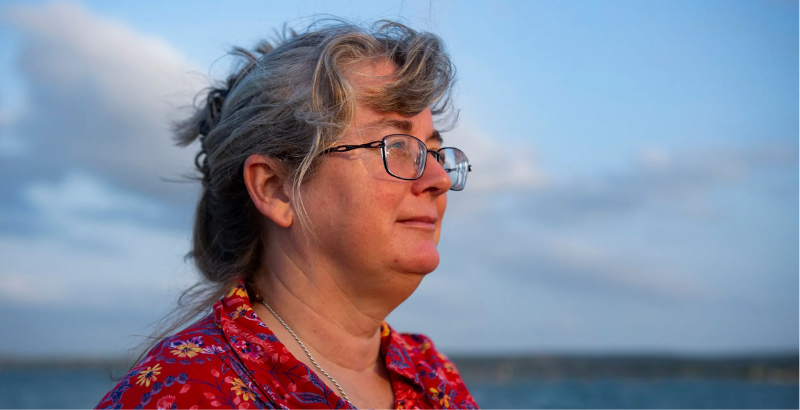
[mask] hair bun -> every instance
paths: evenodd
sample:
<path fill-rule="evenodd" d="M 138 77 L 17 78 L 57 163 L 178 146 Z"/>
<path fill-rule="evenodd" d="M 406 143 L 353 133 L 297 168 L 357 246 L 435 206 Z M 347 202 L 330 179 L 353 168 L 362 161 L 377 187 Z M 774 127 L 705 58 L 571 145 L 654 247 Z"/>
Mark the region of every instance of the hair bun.
<path fill-rule="evenodd" d="M 198 133 L 203 136 L 207 136 L 219 121 L 221 111 L 230 90 L 226 88 L 224 89 L 213 88 L 208 93 L 206 101 L 206 116 L 202 119 L 198 125 Z"/>

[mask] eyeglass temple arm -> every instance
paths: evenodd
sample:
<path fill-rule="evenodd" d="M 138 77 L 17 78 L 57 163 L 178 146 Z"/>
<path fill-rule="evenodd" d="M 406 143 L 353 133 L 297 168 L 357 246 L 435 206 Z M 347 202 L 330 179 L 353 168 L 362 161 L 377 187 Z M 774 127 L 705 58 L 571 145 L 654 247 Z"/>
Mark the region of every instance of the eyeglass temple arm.
<path fill-rule="evenodd" d="M 330 148 L 323 151 L 322 150 L 322 154 L 325 154 L 335 152 L 345 152 L 357 149 L 364 148 L 382 148 L 385 144 L 381 141 L 374 141 L 372 142 L 359 145 L 343 145 Z"/>
<path fill-rule="evenodd" d="M 447 168 L 446 167 L 445 172 L 449 172 L 457 170 L 454 168 Z M 471 165 L 468 165 L 468 172 L 471 172 L 472 170 L 472 169 Z"/>

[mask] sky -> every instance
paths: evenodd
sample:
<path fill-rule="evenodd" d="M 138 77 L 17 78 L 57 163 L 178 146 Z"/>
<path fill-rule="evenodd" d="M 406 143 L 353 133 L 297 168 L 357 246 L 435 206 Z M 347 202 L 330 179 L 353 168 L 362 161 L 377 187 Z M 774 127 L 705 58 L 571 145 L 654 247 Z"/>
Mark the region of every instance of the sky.
<path fill-rule="evenodd" d="M 186 259 L 198 186 L 186 181 L 197 147 L 176 148 L 170 140 L 169 122 L 185 117 L 195 95 L 231 68 L 225 54 L 234 46 L 250 47 L 285 26 L 302 30 L 314 16 L 329 14 L 364 23 L 388 17 L 442 36 L 459 74 L 454 100 L 460 111 L 459 124 L 443 138 L 467 153 L 474 168 L 465 191 L 450 192 L 440 245 L 441 264 L 387 320 L 396 330 L 428 334 L 442 351 L 452 354 L 569 353 L 643 353 L 709 355 L 798 352 L 798 150 L 798 4 L 794 1 L 494 1 L 302 1 L 286 2 L 0 1 L 0 312 L 0 353 L 28 357 L 108 357 L 125 353 L 172 307 L 181 291 L 198 279 Z"/>

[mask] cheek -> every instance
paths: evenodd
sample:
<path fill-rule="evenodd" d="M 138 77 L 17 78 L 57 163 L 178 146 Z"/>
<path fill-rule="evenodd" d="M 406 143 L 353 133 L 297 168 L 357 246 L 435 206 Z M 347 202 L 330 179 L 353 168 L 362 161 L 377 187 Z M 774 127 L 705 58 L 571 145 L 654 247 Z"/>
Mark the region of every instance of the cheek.
<path fill-rule="evenodd" d="M 342 175 L 337 178 L 320 178 L 312 195 L 307 195 L 306 208 L 313 226 L 323 243 L 323 248 L 341 255 L 359 249 L 362 254 L 365 249 L 377 249 L 385 242 L 391 242 L 392 230 L 397 213 L 397 209 L 403 198 L 402 193 L 386 182 L 359 175 Z"/>

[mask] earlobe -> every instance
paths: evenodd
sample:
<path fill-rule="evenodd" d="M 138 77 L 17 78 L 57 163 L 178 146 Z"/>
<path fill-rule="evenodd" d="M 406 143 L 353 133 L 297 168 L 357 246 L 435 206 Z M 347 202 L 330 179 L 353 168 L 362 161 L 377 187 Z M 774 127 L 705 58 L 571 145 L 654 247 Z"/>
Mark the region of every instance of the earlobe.
<path fill-rule="evenodd" d="M 286 180 L 276 160 L 260 154 L 253 154 L 248 157 L 244 163 L 243 176 L 249 195 L 253 203 L 260 213 L 280 227 L 286 228 L 292 225 L 293 219 L 293 212 L 289 195 L 285 185 Z"/>

